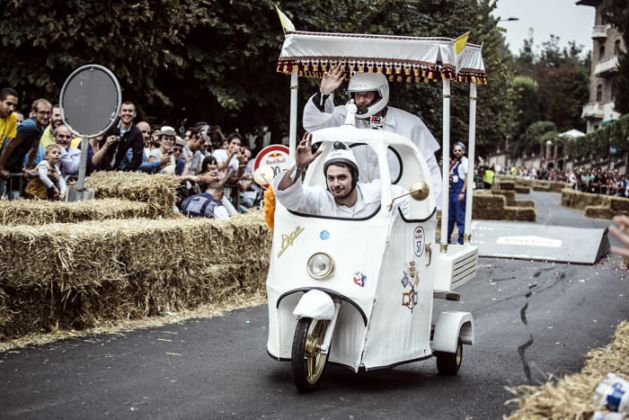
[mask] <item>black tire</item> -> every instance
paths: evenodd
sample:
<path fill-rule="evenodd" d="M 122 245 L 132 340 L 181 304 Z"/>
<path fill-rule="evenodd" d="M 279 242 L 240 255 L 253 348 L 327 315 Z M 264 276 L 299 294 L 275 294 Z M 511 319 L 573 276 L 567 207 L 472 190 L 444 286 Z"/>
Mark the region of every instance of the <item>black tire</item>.
<path fill-rule="evenodd" d="M 327 354 L 322 354 L 320 347 L 330 322 L 326 320 L 314 320 L 310 318 L 302 318 L 298 322 L 295 332 L 292 349 L 292 355 L 291 364 L 294 382 L 299 392 L 303 393 L 312 391 L 318 387 L 319 381 L 323 375 L 327 362 Z"/>
<path fill-rule="evenodd" d="M 462 362 L 463 352 L 463 346 L 460 338 L 457 343 L 456 353 L 434 352 L 437 359 L 437 367 L 440 374 L 447 375 L 455 375 L 457 374 Z"/>

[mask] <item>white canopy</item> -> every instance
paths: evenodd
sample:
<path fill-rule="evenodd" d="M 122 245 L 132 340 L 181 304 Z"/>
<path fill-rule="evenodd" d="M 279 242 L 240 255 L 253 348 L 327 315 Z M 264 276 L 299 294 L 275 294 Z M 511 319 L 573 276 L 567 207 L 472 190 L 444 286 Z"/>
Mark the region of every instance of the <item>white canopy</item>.
<path fill-rule="evenodd" d="M 379 72 L 388 75 L 391 81 L 426 82 L 441 80 L 453 80 L 463 82 L 486 83 L 485 70 L 480 45 L 467 44 L 460 54 L 455 54 L 454 39 L 448 38 L 415 37 L 380 35 L 325 33 L 295 31 L 287 32 L 278 61 L 277 71 L 290 74 L 296 65 L 300 76 L 311 77 L 321 77 L 322 73 L 338 63 L 345 64 L 347 71 L 368 72 Z"/>
<path fill-rule="evenodd" d="M 569 130 L 560 134 L 559 136 L 562 137 L 568 137 L 572 139 L 575 139 L 580 137 L 584 137 L 586 134 L 580 131 L 575 129 L 570 129 L 572 130 Z"/>

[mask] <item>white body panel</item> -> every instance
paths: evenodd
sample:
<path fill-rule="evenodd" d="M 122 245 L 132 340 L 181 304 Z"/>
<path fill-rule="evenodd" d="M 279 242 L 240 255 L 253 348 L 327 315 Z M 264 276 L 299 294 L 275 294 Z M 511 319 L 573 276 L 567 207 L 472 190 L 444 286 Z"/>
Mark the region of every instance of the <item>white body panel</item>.
<path fill-rule="evenodd" d="M 460 337 L 463 344 L 473 344 L 474 328 L 473 319 L 471 313 L 467 312 L 442 312 L 435 326 L 432 349 L 436 352 L 456 353 L 457 341 Z"/>
<path fill-rule="evenodd" d="M 301 298 L 293 311 L 293 314 L 298 320 L 305 317 L 320 320 L 331 320 L 335 314 L 335 305 L 330 295 L 319 290 L 314 289 L 305 293 Z"/>

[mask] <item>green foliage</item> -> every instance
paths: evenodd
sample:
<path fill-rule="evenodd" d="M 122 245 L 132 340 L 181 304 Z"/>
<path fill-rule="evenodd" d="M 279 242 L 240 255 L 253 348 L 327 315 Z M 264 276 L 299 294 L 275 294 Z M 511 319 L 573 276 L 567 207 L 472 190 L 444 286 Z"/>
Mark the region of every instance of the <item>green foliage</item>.
<path fill-rule="evenodd" d="M 522 137 L 513 146 L 512 153 L 512 157 L 517 157 L 527 155 L 539 154 L 543 149 L 544 145 L 547 140 L 554 140 L 557 136 L 557 126 L 551 121 L 537 121 L 529 126 Z"/>
<path fill-rule="evenodd" d="M 111 69 L 122 83 L 124 99 L 137 103 L 141 117 L 174 124 L 185 116 L 191 122 L 202 120 L 247 132 L 266 126 L 271 128 L 276 142 L 287 132 L 289 112 L 289 77 L 275 72 L 275 65 L 284 37 L 271 0 L 159 0 L 112 1 L 108 0 L 42 0 L 38 2 L 11 0 L 1 10 L 3 24 L 0 28 L 1 55 L 0 84 L 17 88 L 24 106 L 41 95 L 56 101 L 62 82 L 78 66 L 89 63 L 99 63 Z M 301 30 L 454 37 L 471 30 L 470 41 L 484 45 L 484 57 L 490 85 L 479 87 L 478 126 L 479 149 L 503 140 L 510 128 L 510 57 L 506 51 L 502 34 L 496 28 L 496 19 L 488 14 L 494 9 L 493 0 L 328 0 L 316 1 L 294 0 L 279 5 Z M 441 134 L 441 86 L 395 85 L 391 104 L 421 115 L 436 137 Z M 453 138 L 467 138 L 467 87 L 459 86 L 453 90 Z M 300 81 L 300 107 L 315 89 L 317 82 Z"/>
<path fill-rule="evenodd" d="M 593 159 L 597 157 L 607 157 L 609 154 L 609 149 L 611 145 L 615 146 L 618 154 L 623 154 L 629 151 L 629 115 L 625 115 L 614 122 L 582 137 L 566 143 L 566 151 L 569 156 L 578 159 Z"/>

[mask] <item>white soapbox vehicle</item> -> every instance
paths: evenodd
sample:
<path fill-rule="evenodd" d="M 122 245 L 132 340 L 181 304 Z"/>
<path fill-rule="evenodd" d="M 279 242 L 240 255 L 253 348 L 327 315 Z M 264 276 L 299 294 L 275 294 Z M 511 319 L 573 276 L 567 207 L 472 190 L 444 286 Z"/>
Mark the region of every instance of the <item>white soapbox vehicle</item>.
<path fill-rule="evenodd" d="M 268 354 L 278 360 L 291 361 L 294 380 L 299 392 L 310 391 L 317 386 L 328 363 L 345 366 L 355 372 L 386 368 L 436 356 L 438 372 L 456 375 L 462 362 L 462 344 L 473 344 L 474 322 L 470 312 L 441 312 L 433 324 L 433 301 L 435 297 L 456 300 L 459 295 L 451 290 L 475 275 L 478 255 L 476 247 L 451 245 L 446 253 L 435 249 L 436 205 L 430 173 L 424 159 L 413 143 L 400 135 L 380 130 L 358 129 L 350 125 L 324 129 L 313 132 L 313 144 L 321 143 L 323 154 L 309 166 L 304 179 L 304 185 L 325 185 L 322 162 L 337 140 L 349 145 L 356 153 L 374 153 L 382 186 L 380 207 L 373 215 L 360 219 L 342 219 L 301 214 L 285 209 L 278 200 L 276 205 L 272 252 L 267 282 L 269 319 Z M 392 197 L 391 184 L 400 186 L 410 193 L 404 197 Z M 406 216 L 396 204 L 403 200 L 408 200 Z"/>

